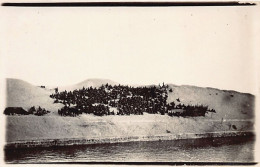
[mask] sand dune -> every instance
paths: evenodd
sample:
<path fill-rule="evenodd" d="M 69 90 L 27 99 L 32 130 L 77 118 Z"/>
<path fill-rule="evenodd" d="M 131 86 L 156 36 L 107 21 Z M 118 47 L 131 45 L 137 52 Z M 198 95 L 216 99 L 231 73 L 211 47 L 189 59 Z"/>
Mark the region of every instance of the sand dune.
<path fill-rule="evenodd" d="M 253 95 L 241 93 L 233 91 L 227 91 L 210 88 L 203 88 L 192 86 L 183 86 L 169 85 L 173 92 L 169 92 L 167 102 L 172 102 L 185 104 L 203 104 L 215 109 L 216 113 L 209 114 L 204 117 L 190 118 L 174 117 L 170 117 L 166 115 L 151 114 L 124 116 L 106 116 L 100 117 L 91 115 L 83 114 L 77 117 L 62 117 L 57 114 L 57 110 L 63 106 L 62 104 L 54 104 L 52 99 L 48 96 L 55 90 L 45 88 L 41 88 L 21 80 L 15 79 L 7 79 L 7 107 L 22 107 L 26 109 L 32 106 L 41 106 L 53 112 L 41 117 L 32 115 L 24 116 L 6 116 L 7 120 L 7 128 L 6 139 L 8 142 L 22 140 L 53 139 L 74 138 L 108 136 L 133 136 L 140 135 L 147 136 L 171 133 L 175 134 L 182 133 L 200 133 L 235 130 L 241 131 L 253 130 L 254 126 L 254 106 L 255 98 Z M 80 83 L 70 87 L 70 90 L 91 86 L 96 87 L 106 83 L 113 84 L 117 83 L 107 80 L 95 80 L 91 79 Z M 235 125 L 235 129 L 231 128 Z"/>
<path fill-rule="evenodd" d="M 72 91 L 76 89 L 82 89 L 83 87 L 87 88 L 85 87 L 99 87 L 103 84 L 106 84 L 107 83 L 111 85 L 117 85 L 119 84 L 115 82 L 108 79 L 88 79 L 86 80 L 81 82 L 74 85 L 66 86 L 59 87 L 59 90 L 62 91 L 66 90 L 68 91 Z"/>
<path fill-rule="evenodd" d="M 7 98 L 6 103 L 7 101 L 6 107 L 22 107 L 27 110 L 31 107 L 34 106 L 40 106 L 50 111 L 56 111 L 64 105 L 60 104 L 53 104 L 54 100 L 48 96 L 53 92 L 53 90 L 41 88 L 37 86 L 35 86 L 27 82 L 17 79 L 7 79 L 7 84 L 6 82 L 7 90 Z"/>
<path fill-rule="evenodd" d="M 217 112 L 212 114 L 212 118 L 235 119 L 250 119 L 254 118 L 255 101 L 255 97 L 253 95 L 245 93 L 238 93 L 240 92 L 222 90 L 211 88 L 204 88 L 192 86 L 182 86 L 170 85 L 170 88 L 172 88 L 173 92 L 169 92 L 169 96 L 167 100 L 169 102 L 174 101 L 176 105 L 180 103 L 185 104 L 194 104 L 192 105 L 200 104 L 207 105 L 209 108 L 217 110 L 215 111 Z M 180 102 L 176 101 L 179 97 Z"/>
<path fill-rule="evenodd" d="M 211 88 L 204 88 L 193 86 L 178 86 L 171 84 L 169 86 L 172 90 L 172 92 L 168 92 L 168 97 L 167 102 L 169 103 L 173 101 L 177 104 L 201 104 L 209 106 L 209 108 L 215 109 L 217 112 L 209 116 L 213 118 L 234 119 L 250 119 L 254 118 L 254 108 L 255 98 L 253 95 L 245 93 L 241 93 L 233 91 L 228 91 Z M 63 106 L 62 104 L 54 104 L 53 99 L 48 96 L 54 92 L 54 90 L 46 88 L 41 88 L 24 81 L 16 79 L 7 79 L 7 107 L 23 107 L 27 109 L 32 106 L 40 106 L 54 112 Z M 102 85 L 107 83 L 113 85 L 119 84 L 110 80 L 100 79 L 89 79 L 74 85 L 66 87 L 59 88 L 59 91 L 65 90 L 70 90 L 79 89 L 83 87 L 98 87 Z M 180 102 L 177 101 L 179 98 Z"/>

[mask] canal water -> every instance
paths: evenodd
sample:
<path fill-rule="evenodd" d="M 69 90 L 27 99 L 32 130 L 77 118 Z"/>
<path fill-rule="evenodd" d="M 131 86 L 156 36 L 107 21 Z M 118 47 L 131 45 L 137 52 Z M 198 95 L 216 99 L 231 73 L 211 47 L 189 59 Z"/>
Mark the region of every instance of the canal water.
<path fill-rule="evenodd" d="M 68 146 L 44 148 L 11 149 L 5 149 L 5 163 L 26 163 L 73 162 L 254 162 L 254 149 L 255 137 L 226 137 L 224 138 L 191 139 L 168 141 L 131 142 L 125 143 L 103 144 L 76 146 Z"/>

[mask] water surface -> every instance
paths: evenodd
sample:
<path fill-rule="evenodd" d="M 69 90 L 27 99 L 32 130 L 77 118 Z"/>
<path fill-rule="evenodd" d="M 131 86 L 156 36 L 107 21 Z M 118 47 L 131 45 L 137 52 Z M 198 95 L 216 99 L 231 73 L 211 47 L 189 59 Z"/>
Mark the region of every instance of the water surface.
<path fill-rule="evenodd" d="M 33 163 L 56 162 L 254 162 L 254 137 L 225 137 L 227 138 L 192 139 L 168 141 L 131 142 L 125 143 L 103 144 L 76 146 L 68 146 L 44 148 L 11 149 L 5 150 L 5 161 L 8 163 Z"/>

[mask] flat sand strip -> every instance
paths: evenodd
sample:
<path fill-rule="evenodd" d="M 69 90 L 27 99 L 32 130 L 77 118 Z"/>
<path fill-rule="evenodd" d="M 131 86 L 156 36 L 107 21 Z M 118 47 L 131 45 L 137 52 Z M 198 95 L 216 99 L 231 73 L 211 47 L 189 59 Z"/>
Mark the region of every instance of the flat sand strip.
<path fill-rule="evenodd" d="M 64 146 L 77 145 L 99 144 L 106 143 L 117 143 L 124 142 L 145 141 L 156 141 L 169 140 L 188 139 L 205 138 L 222 137 L 243 136 L 250 136 L 255 135 L 255 131 L 221 131 L 217 132 L 197 133 L 189 133 L 171 134 L 167 134 L 151 136 L 135 136 L 113 137 L 107 137 L 109 136 L 98 138 L 99 137 L 87 138 L 75 138 L 53 139 L 42 139 L 38 140 L 7 142 L 5 146 L 5 149 L 23 148 L 40 147 Z"/>

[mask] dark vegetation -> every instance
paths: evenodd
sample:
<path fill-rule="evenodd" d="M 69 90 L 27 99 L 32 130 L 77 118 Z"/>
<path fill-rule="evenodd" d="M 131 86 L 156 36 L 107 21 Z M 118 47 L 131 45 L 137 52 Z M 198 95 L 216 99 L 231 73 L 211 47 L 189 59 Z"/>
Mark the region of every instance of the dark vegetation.
<path fill-rule="evenodd" d="M 29 115 L 29 113 L 21 107 L 8 107 L 4 110 L 4 114 L 7 115 L 17 115 L 15 114 L 22 115 Z"/>
<path fill-rule="evenodd" d="M 33 115 L 40 116 L 44 115 L 48 113 L 49 113 L 51 112 L 43 108 L 40 107 L 40 106 L 36 109 L 34 106 L 32 107 L 27 111 L 25 110 L 21 107 L 8 107 L 4 110 L 4 114 L 7 115 Z"/>
<path fill-rule="evenodd" d="M 215 110 L 209 110 L 207 106 L 199 105 L 194 106 L 181 104 L 175 105 L 174 101 L 173 103 L 167 104 L 168 92 L 172 92 L 171 88 L 163 83 L 164 84 L 158 86 L 142 87 L 135 87 L 119 85 L 114 86 L 107 84 L 97 88 L 90 87 L 72 91 L 66 91 L 59 92 L 57 87 L 55 90 L 55 93 L 49 96 L 54 99 L 54 103 L 61 103 L 65 105 L 62 109 L 58 110 L 58 114 L 62 116 L 76 116 L 83 113 L 89 114 L 93 114 L 98 116 L 109 115 L 143 115 L 144 112 L 151 114 L 159 114 L 163 115 L 167 114 L 170 116 L 205 116 L 206 112 L 215 112 Z M 176 101 L 180 102 L 179 97 Z"/>

